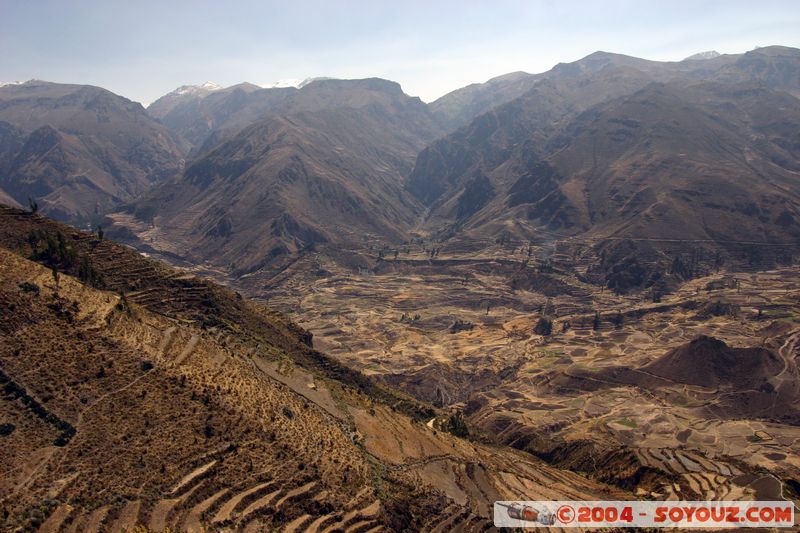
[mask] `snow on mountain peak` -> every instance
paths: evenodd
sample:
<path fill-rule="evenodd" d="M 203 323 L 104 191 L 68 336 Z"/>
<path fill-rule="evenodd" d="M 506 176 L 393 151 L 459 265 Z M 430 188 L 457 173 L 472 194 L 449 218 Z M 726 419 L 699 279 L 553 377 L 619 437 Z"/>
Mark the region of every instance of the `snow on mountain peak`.
<path fill-rule="evenodd" d="M 301 82 L 298 86 L 298 88 L 302 88 L 309 84 L 313 82 L 319 81 L 332 80 L 336 79 L 336 78 L 321 76 L 323 77 L 315 77 L 307 78 Z"/>
<path fill-rule="evenodd" d="M 0 81 L 0 87 L 12 85 L 19 85 L 23 83 L 24 82 L 16 81 L 4 82 Z"/>
<path fill-rule="evenodd" d="M 713 59 L 722 55 L 718 52 L 713 50 L 711 51 L 706 51 L 694 54 L 684 59 L 685 60 L 704 60 Z"/>
<path fill-rule="evenodd" d="M 223 87 L 215 83 L 207 81 L 200 85 L 185 85 L 180 87 L 170 94 L 179 95 L 194 94 L 199 93 L 216 91 L 222 89 Z"/>
<path fill-rule="evenodd" d="M 200 86 L 200 87 L 207 90 L 213 91 L 222 89 L 223 87 L 213 82 L 207 81 Z"/>
<path fill-rule="evenodd" d="M 292 78 L 279 80 L 273 83 L 259 85 L 263 88 L 269 89 L 270 88 L 287 88 L 291 87 L 301 89 L 313 82 L 318 81 L 335 79 L 328 77 L 311 77 L 301 80 Z"/>
<path fill-rule="evenodd" d="M 288 88 L 292 87 L 296 88 L 302 84 L 303 80 L 291 78 L 286 79 L 282 79 L 269 84 L 262 84 L 261 87 L 264 88 Z"/>

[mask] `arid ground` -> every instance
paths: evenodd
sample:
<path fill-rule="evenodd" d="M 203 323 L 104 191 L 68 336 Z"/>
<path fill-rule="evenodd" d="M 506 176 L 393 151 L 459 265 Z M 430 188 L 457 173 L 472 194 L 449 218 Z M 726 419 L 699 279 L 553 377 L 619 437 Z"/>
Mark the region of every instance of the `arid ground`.
<path fill-rule="evenodd" d="M 603 461 L 624 449 L 631 461 L 659 473 L 628 478 L 624 469 L 606 474 L 606 478 L 653 497 L 677 499 L 706 498 L 794 497 L 800 468 L 796 355 L 800 355 L 800 273 L 797 266 L 759 272 L 721 269 L 683 283 L 654 302 L 650 292 L 619 295 L 578 280 L 587 267 L 575 262 L 571 271 L 557 268 L 558 254 L 543 269 L 535 258 L 546 250 L 519 243 L 515 246 L 489 244 L 478 248 L 419 243 L 399 248 L 399 253 L 366 244 L 361 253 L 372 258 L 368 268 L 342 268 L 322 254 L 309 256 L 272 279 L 245 278 L 238 281 L 250 294 L 262 294 L 314 335 L 314 346 L 351 366 L 442 408 L 444 412 L 464 411 L 471 430 L 489 439 L 524 449 L 558 464 L 588 471 L 586 453 Z M 729 361 L 701 350 L 705 337 L 716 349 L 762 348 L 775 359 L 769 364 Z M 552 320 L 550 335 L 537 334 L 537 324 L 543 315 Z M 725 371 L 730 364 L 752 375 Z M 764 356 L 742 350 L 744 360 Z M 707 368 L 697 358 L 711 358 Z"/>

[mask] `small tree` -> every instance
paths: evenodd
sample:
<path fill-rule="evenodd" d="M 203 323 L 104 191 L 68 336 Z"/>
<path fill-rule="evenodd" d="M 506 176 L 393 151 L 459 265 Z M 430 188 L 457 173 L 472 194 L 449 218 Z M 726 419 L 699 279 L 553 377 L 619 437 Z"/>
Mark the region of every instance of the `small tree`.
<path fill-rule="evenodd" d="M 685 280 L 692 279 L 692 265 L 686 265 L 683 260 L 678 254 L 673 259 L 672 264 L 670 268 L 670 273 L 674 275 L 678 276 Z"/>
<path fill-rule="evenodd" d="M 37 213 L 38 211 L 38 205 L 36 201 L 34 201 L 30 196 L 28 199 L 29 209 L 31 213 Z"/>
<path fill-rule="evenodd" d="M 131 309 L 125 293 L 119 290 L 119 299 L 115 307 L 118 310 L 124 312 L 130 316 L 131 314 Z"/>
<path fill-rule="evenodd" d="M 458 437 L 465 438 L 470 434 L 465 420 L 461 413 L 455 413 L 448 418 L 445 428 L 448 432 Z"/>
<path fill-rule="evenodd" d="M 595 314 L 593 321 L 592 327 L 595 331 L 599 329 L 600 328 L 601 320 L 599 311 L 598 310 Z"/>
<path fill-rule="evenodd" d="M 660 303 L 661 301 L 661 295 L 660 291 L 654 288 L 651 292 L 651 299 L 653 303 Z"/>
<path fill-rule="evenodd" d="M 621 312 L 622 311 L 617 311 L 617 313 L 612 319 L 613 324 L 616 328 L 620 328 L 622 326 L 623 322 L 623 316 Z"/>
<path fill-rule="evenodd" d="M 539 335 L 546 336 L 550 336 L 552 332 L 553 325 L 552 320 L 545 316 L 539 317 L 539 319 L 534 329 L 534 332 Z"/>
<path fill-rule="evenodd" d="M 93 267 L 86 255 L 81 255 L 78 270 L 78 278 L 83 282 L 93 287 L 102 288 L 104 284 L 102 277 L 98 271 Z"/>
<path fill-rule="evenodd" d="M 98 225 L 97 230 L 98 239 L 99 241 L 103 241 L 104 237 L 104 231 L 102 225 Z"/>
<path fill-rule="evenodd" d="M 52 266 L 51 269 L 52 278 L 53 278 L 55 285 L 57 291 L 59 287 L 59 274 L 58 270 L 56 266 Z"/>

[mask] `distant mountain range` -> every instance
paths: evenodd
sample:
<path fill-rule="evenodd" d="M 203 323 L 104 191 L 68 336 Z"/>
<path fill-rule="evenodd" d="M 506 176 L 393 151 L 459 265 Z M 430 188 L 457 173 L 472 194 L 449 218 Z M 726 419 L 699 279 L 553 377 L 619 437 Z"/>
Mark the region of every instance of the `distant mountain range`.
<path fill-rule="evenodd" d="M 266 86 L 261 86 L 250 83 L 242 83 L 228 87 L 223 87 L 211 82 L 193 86 L 182 86 L 158 99 L 148 106 L 147 110 L 149 114 L 189 141 L 196 148 L 200 148 L 205 143 L 212 144 L 225 134 L 233 132 L 257 120 L 280 105 L 293 92 L 315 81 L 325 80 L 330 78 L 315 78 L 303 80 L 282 80 Z"/>
<path fill-rule="evenodd" d="M 200 262 L 218 260 L 234 271 L 245 273 L 318 244 L 332 242 L 359 242 L 366 233 L 401 242 L 423 208 L 404 187 L 405 176 L 409 175 L 418 151 L 443 132 L 425 103 L 404 94 L 398 84 L 380 79 L 359 80 L 319 80 L 298 89 L 265 89 L 251 92 L 243 105 L 266 105 L 265 117 L 201 153 L 181 176 L 162 184 L 130 207 L 130 211 L 156 227 L 169 243 L 180 243 L 179 255 Z M 235 100 L 234 93 L 206 96 L 205 103 L 218 95 Z M 236 114 L 243 120 L 253 116 L 251 112 Z M 221 115 L 231 129 L 231 117 Z"/>
<path fill-rule="evenodd" d="M 542 228 L 597 243 L 607 239 L 678 240 L 797 243 L 800 236 L 800 182 L 797 175 L 800 152 L 796 134 L 799 123 L 800 50 L 771 46 L 739 56 L 720 56 L 702 61 L 659 63 L 599 52 L 575 63 L 558 66 L 548 73 L 527 80 L 533 85 L 525 94 L 482 115 L 464 127 L 433 143 L 421 153 L 406 186 L 429 210 L 425 228 L 441 235 L 466 234 L 480 239 L 503 234 L 525 241 L 536 237 Z"/>
<path fill-rule="evenodd" d="M 263 267 L 276 268 L 316 245 L 340 247 L 372 238 L 396 245 L 416 235 L 470 239 L 533 239 L 549 232 L 607 249 L 610 265 L 645 245 L 629 246 L 631 241 L 692 240 L 723 248 L 725 242 L 796 243 L 798 239 L 800 148 L 796 133 L 800 124 L 800 50 L 775 45 L 732 56 L 703 51 L 679 62 L 656 62 L 601 51 L 541 74 L 517 72 L 457 90 L 429 104 L 405 95 L 397 83 L 377 79 L 351 80 L 316 79 L 264 88 L 247 83 L 225 88 L 210 83 L 182 87 L 153 102 L 147 109 L 99 88 L 31 82 L 0 87 L 0 197 L 25 205 L 30 195 L 48 214 L 77 223 L 111 213 L 119 236 L 133 243 L 241 275 Z M 626 240 L 625 253 L 612 251 Z"/>
<path fill-rule="evenodd" d="M 156 183 L 180 172 L 188 146 L 180 137 L 150 117 L 141 105 L 97 87 L 33 81 L 0 87 L 0 188 L 18 203 L 28 206 L 28 198 L 35 199 L 42 211 L 51 216 L 78 224 L 101 219 L 102 215 L 123 203 L 137 198 Z"/>
<path fill-rule="evenodd" d="M 643 208 L 653 208 L 642 196 L 645 187 L 675 186 L 680 178 L 689 189 L 698 186 L 699 170 L 687 168 L 693 160 L 709 169 L 719 166 L 721 174 L 730 174 L 728 158 L 738 158 L 739 173 L 753 172 L 754 149 L 793 151 L 770 159 L 795 159 L 791 129 L 775 123 L 780 108 L 786 123 L 794 123 L 797 99 L 784 91 L 798 87 L 797 74 L 800 69 L 800 51 L 785 49 L 761 49 L 739 57 L 723 56 L 702 62 L 660 63 L 600 52 L 572 64 L 558 66 L 546 74 L 529 79 L 532 86 L 525 94 L 476 118 L 473 122 L 426 148 L 419 157 L 408 183 L 409 191 L 432 209 L 428 222 L 474 229 L 481 225 L 508 227 L 506 220 L 543 222 L 552 229 L 598 232 L 611 212 L 607 201 L 615 197 L 619 202 L 614 212 L 628 219 L 639 215 L 629 200 L 636 197 Z M 591 190 L 600 185 L 602 174 L 619 181 L 612 194 L 605 190 L 593 196 Z M 635 228 L 645 236 L 659 236 L 657 224 Z M 726 133 L 737 138 L 725 153 L 720 144 Z M 635 158 L 635 172 L 622 166 L 621 158 Z M 526 238 L 524 225 L 518 225 L 518 237 Z M 621 190 L 636 186 L 626 195 Z M 603 228 L 608 235 L 616 229 Z M 675 232 L 687 229 L 671 226 Z"/>

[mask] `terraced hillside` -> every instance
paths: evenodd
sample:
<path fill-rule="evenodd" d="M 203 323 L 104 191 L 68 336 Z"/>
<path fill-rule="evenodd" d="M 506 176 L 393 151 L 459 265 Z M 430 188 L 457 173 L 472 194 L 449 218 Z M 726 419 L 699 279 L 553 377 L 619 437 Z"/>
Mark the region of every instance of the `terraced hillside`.
<path fill-rule="evenodd" d="M 426 530 L 487 530 L 493 500 L 541 496 L 588 499 L 633 497 L 629 493 L 549 465 L 527 454 L 458 438 L 425 422 L 441 416 L 431 407 L 389 389 L 309 348 L 310 336 L 280 316 L 219 286 L 154 262 L 127 248 L 19 210 L 0 208 L 0 414 L 0 442 L 5 452 L 0 459 L 0 529 L 54 531 L 126 531 L 140 524 L 153 530 L 328 531 Z"/>
<path fill-rule="evenodd" d="M 704 265 L 693 280 L 671 275 L 650 289 L 621 295 L 586 282 L 597 259 L 563 240 L 554 244 L 516 241 L 474 243 L 425 240 L 388 250 L 377 243 L 366 243 L 355 268 L 343 268 L 319 250 L 276 277 L 251 276 L 238 282 L 244 292 L 266 295 L 313 333 L 313 345 L 360 371 L 441 408 L 442 413 L 462 412 L 471 430 L 506 445 L 529 451 L 553 464 L 628 488 L 638 495 L 673 499 L 799 497 L 800 453 L 796 409 L 800 407 L 797 340 L 800 333 L 798 266 L 785 266 L 771 271 L 743 270 L 743 261 L 715 268 Z M 439 414 L 434 427 L 446 420 Z"/>

